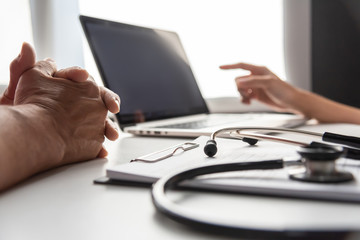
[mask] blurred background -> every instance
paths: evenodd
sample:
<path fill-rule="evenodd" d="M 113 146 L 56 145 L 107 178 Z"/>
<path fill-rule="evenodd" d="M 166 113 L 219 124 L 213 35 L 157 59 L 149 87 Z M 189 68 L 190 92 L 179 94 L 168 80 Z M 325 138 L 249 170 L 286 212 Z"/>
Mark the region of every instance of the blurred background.
<path fill-rule="evenodd" d="M 222 71 L 217 67 L 222 64 L 233 63 L 243 61 L 268 66 L 281 77 L 285 79 L 283 44 L 283 27 L 282 0 L 167 0 L 36 0 L 13 0 L 0 2 L 0 24 L 3 32 L 0 47 L 0 84 L 6 84 L 9 77 L 8 68 L 10 61 L 18 55 L 22 42 L 26 41 L 35 44 L 39 59 L 50 57 L 54 58 L 60 68 L 76 65 L 84 67 L 100 82 L 100 77 L 78 20 L 80 14 L 148 27 L 176 31 L 180 36 L 203 95 L 207 98 L 229 96 L 238 96 L 233 79 L 242 73 L 238 71 Z"/>
<path fill-rule="evenodd" d="M 17 0 L 0 2 L 0 28 L 2 32 L 0 43 L 0 84 L 7 84 L 9 78 L 8 65 L 18 55 L 22 42 L 26 41 L 34 45 L 39 59 L 50 57 L 56 61 L 60 69 L 74 65 L 85 67 L 95 78 L 97 82 L 101 84 L 100 76 L 79 23 L 79 14 L 147 27 L 174 31 L 179 34 L 203 95 L 207 99 L 219 98 L 234 99 L 240 105 L 234 81 L 235 77 L 247 73 L 239 70 L 223 71 L 218 68 L 222 64 L 245 62 L 266 66 L 283 79 L 298 87 L 316 92 L 337 101 L 358 107 L 360 106 L 360 80 L 360 0 L 354 0 L 170 0 Z"/>

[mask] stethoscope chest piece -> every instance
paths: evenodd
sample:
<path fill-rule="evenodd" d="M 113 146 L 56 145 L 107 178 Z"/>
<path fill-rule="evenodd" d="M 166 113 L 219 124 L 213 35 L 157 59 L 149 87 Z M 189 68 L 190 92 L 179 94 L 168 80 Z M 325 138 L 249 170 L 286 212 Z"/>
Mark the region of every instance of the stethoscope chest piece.
<path fill-rule="evenodd" d="M 341 147 L 337 146 L 314 146 L 310 145 L 308 146 L 300 147 L 297 151 L 301 157 L 304 165 L 304 171 L 296 173 L 290 174 L 289 177 L 294 180 L 310 182 L 323 183 L 336 183 L 350 181 L 354 179 L 353 175 L 349 172 L 341 171 L 337 170 L 336 165 L 336 160 L 345 154 L 345 150 Z"/>

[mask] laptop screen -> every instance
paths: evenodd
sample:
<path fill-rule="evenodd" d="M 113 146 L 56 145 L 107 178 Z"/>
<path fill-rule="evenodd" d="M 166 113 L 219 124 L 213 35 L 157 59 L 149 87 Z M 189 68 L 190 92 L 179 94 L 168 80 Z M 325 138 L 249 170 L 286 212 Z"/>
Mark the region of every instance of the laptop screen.
<path fill-rule="evenodd" d="M 208 109 L 201 94 L 178 36 L 173 32 L 151 29 L 82 16 L 80 19 L 100 73 L 105 86 L 121 96 L 121 110 L 117 117 L 121 124 L 132 124 L 140 122 L 204 113 L 208 113 Z"/>

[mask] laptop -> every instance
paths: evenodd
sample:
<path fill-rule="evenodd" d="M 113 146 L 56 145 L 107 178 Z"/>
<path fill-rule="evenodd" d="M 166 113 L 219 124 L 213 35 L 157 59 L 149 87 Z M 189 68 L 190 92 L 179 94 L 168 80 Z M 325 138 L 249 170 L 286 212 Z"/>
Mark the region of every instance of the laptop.
<path fill-rule="evenodd" d="M 225 127 L 242 126 L 292 127 L 301 125 L 305 121 L 302 117 L 290 114 L 266 113 L 211 114 L 201 93 L 178 35 L 174 32 L 148 28 L 84 16 L 80 16 L 80 20 L 91 50 L 105 86 L 116 93 L 121 97 L 121 110 L 115 117 L 122 131 L 138 135 L 193 137 L 204 135 L 209 135 L 215 130 Z"/>

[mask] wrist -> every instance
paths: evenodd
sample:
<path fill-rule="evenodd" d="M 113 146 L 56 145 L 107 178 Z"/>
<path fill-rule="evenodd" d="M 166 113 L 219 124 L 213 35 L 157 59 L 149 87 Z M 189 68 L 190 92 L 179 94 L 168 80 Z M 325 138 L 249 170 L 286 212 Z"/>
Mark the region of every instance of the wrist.
<path fill-rule="evenodd" d="M 46 109 L 34 104 L 15 105 L 13 108 L 15 114 L 19 120 L 19 124 L 24 124 L 23 138 L 28 139 L 27 142 L 32 146 L 30 150 L 34 158 L 35 159 L 31 159 L 33 166 L 36 171 L 43 171 L 56 166 L 60 165 L 65 153 L 65 145 L 63 140 L 59 134 L 58 131 L 59 126 L 57 126 L 56 122 Z"/>
<path fill-rule="evenodd" d="M 312 104 L 315 104 L 314 99 L 314 94 L 308 91 L 301 89 L 295 89 L 294 94 L 293 101 L 292 103 L 295 111 L 299 114 L 300 114 L 309 119 L 313 118 L 313 108 Z"/>

